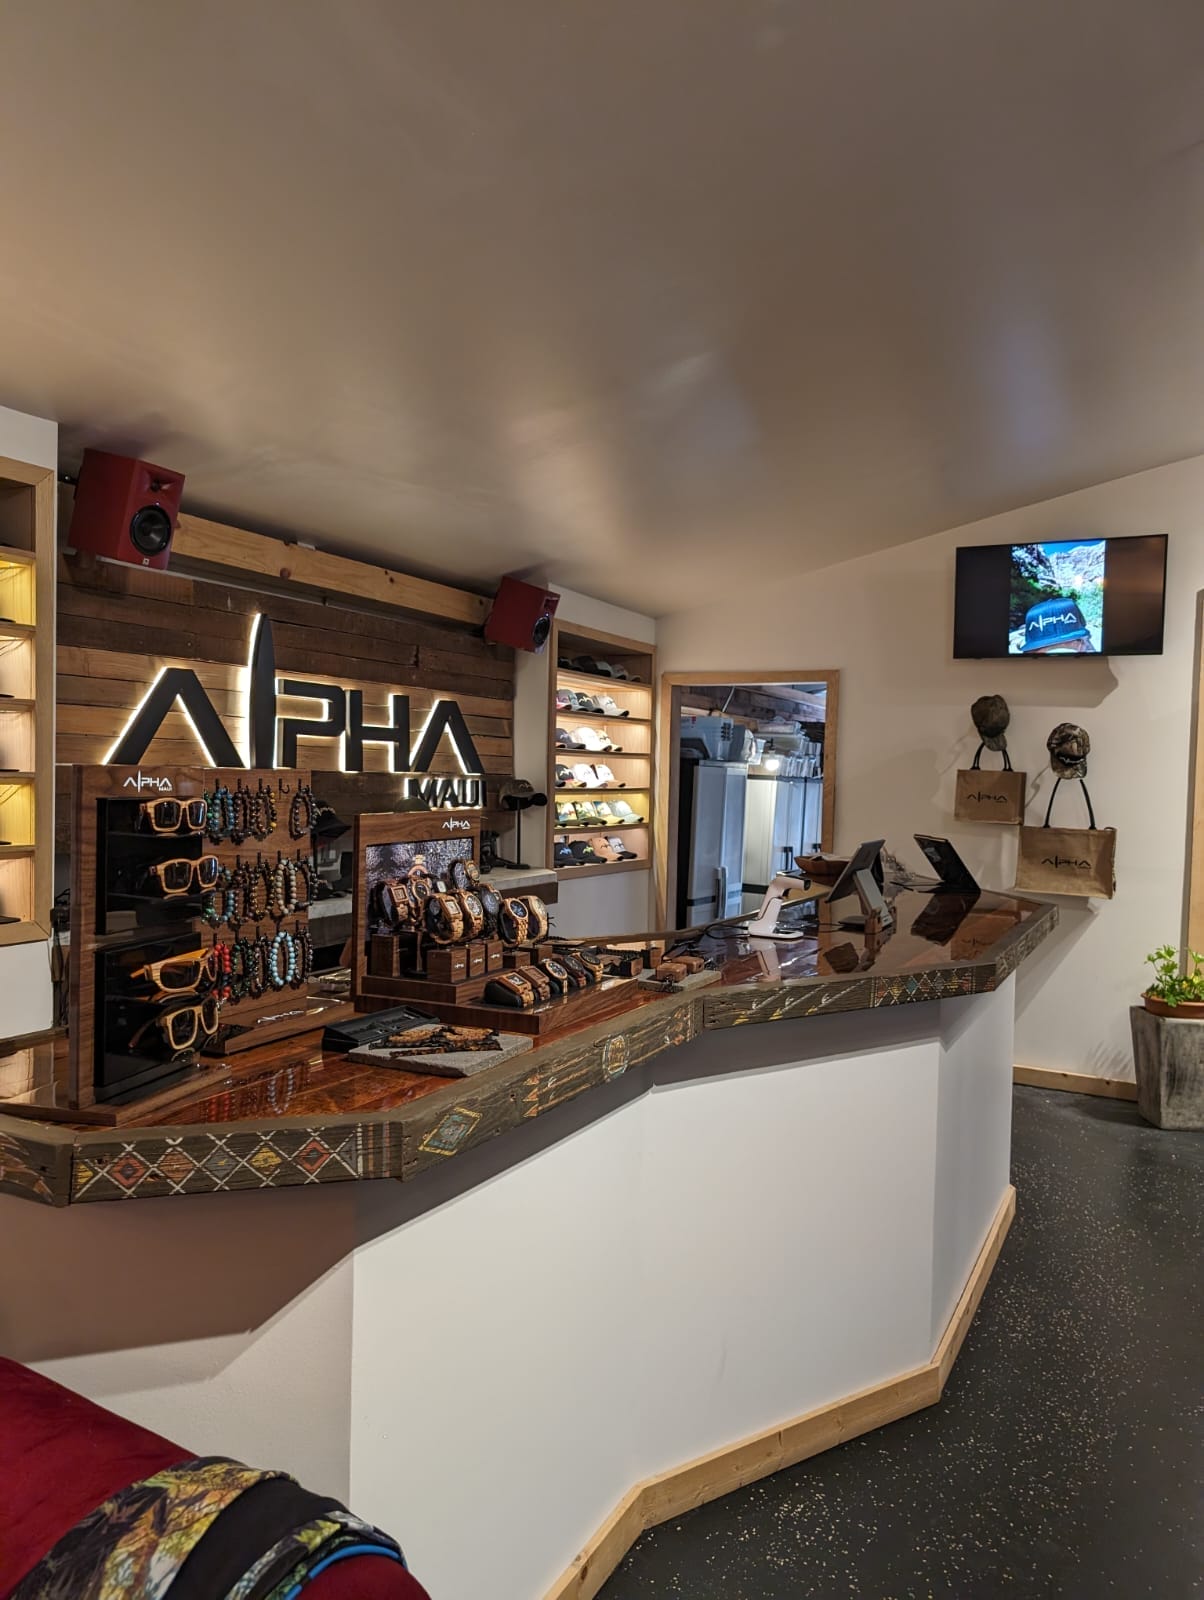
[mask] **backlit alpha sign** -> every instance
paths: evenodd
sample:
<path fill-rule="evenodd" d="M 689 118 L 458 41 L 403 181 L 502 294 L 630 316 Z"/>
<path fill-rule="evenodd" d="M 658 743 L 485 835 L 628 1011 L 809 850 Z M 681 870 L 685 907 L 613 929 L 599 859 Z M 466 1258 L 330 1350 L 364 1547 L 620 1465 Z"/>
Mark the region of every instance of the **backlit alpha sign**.
<path fill-rule="evenodd" d="M 386 745 L 389 749 L 389 771 L 406 777 L 405 793 L 437 806 L 473 807 L 485 804 L 481 762 L 459 704 L 453 699 L 436 699 L 415 738 L 412 734 L 409 694 L 391 693 L 387 725 L 364 722 L 364 690 L 319 681 L 277 677 L 271 620 L 262 613 L 254 619 L 245 691 L 248 757 L 241 756 L 193 668 L 173 666 L 162 669 L 104 759 L 104 765 L 139 765 L 168 713 L 179 705 L 210 765 L 219 768 L 296 768 L 301 738 L 339 741 L 343 772 L 363 773 L 365 745 Z M 463 776 L 454 778 L 428 776 L 444 734 L 448 737 Z M 314 700 L 324 708 L 320 717 L 278 716 L 278 696 Z"/>

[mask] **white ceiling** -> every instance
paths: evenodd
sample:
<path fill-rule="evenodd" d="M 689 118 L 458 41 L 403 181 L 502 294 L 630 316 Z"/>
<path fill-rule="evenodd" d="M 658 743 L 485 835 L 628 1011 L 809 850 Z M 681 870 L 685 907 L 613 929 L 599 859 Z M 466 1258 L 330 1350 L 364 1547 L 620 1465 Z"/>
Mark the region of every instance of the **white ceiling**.
<path fill-rule="evenodd" d="M 4 0 L 0 39 L 0 402 L 60 419 L 67 461 L 91 441 L 186 470 L 190 508 L 487 587 L 504 571 L 527 571 L 648 612 L 719 597 L 732 572 L 769 580 L 1204 449 L 1204 4 L 1192 0 L 329 0 Z"/>

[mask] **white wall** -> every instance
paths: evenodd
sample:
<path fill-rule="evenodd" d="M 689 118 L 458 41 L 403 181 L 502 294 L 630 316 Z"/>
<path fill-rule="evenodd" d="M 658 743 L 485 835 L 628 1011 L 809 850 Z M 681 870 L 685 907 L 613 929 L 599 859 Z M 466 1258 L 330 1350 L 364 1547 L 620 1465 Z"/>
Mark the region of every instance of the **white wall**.
<path fill-rule="evenodd" d="M 1143 956 L 1161 942 L 1178 942 L 1182 927 L 1197 593 L 1204 588 L 1204 457 L 1098 486 L 755 591 L 722 577 L 723 597 L 710 606 L 662 618 L 658 624 L 659 665 L 665 671 L 706 667 L 712 681 L 726 668 L 841 669 L 836 807 L 837 847 L 885 832 L 896 853 L 921 865 L 910 835 L 917 830 L 948 834 L 988 888 L 1014 883 L 1015 830 L 953 822 L 955 770 L 970 763 L 976 743 L 968 706 L 981 693 L 1002 692 L 1012 708 L 1011 752 L 1035 792 L 1029 820 L 1040 821 L 1048 794 L 1046 735 L 1063 718 L 1084 724 L 1093 740 L 1089 782 L 1100 824 L 1118 828 L 1117 893 L 1113 901 L 1060 899 L 1061 929 L 1020 973 L 1016 1061 L 1115 1078 L 1132 1078 L 1127 1008 L 1143 984 Z M 952 661 L 953 551 L 960 544 L 1158 532 L 1170 533 L 1166 654 L 1147 658 Z M 1062 790 L 1056 820 L 1085 826 L 1081 796 Z"/>
<path fill-rule="evenodd" d="M 58 452 L 58 425 L 55 421 L 33 416 L 0 406 L 0 454 L 33 466 L 57 468 Z"/>
<path fill-rule="evenodd" d="M 46 1029 L 53 1023 L 53 996 L 48 943 L 37 943 L 0 948 L 0 1040 Z M 58 422 L 24 414 L 0 405 L 0 455 L 34 466 L 56 468 L 58 453 Z M 41 599 L 38 613 L 53 627 L 55 607 Z M 52 687 L 43 686 L 43 692 L 53 693 Z"/>
<path fill-rule="evenodd" d="M 618 873 L 610 878 L 596 875 L 574 882 L 570 874 L 561 878 L 554 923 L 556 933 L 565 936 L 643 931 L 651 924 L 651 871 Z M 555 662 L 548 650 L 538 656 L 519 651 L 517 660 L 515 718 L 515 757 L 517 772 L 541 789 L 546 781 L 547 753 L 547 711 Z M 552 585 L 562 595 L 556 616 L 561 625 L 586 627 L 654 644 L 657 626 L 652 618 Z M 523 817 L 523 858 L 531 865 L 544 864 L 550 813 L 528 811 Z"/>
<path fill-rule="evenodd" d="M 286 1468 L 313 1490 L 346 1498 L 350 1489 L 350 1366 L 356 1185 L 187 1198 L 87 1204 L 56 1210 L 0 1195 L 0 1354 L 20 1361 L 188 1448 Z"/>

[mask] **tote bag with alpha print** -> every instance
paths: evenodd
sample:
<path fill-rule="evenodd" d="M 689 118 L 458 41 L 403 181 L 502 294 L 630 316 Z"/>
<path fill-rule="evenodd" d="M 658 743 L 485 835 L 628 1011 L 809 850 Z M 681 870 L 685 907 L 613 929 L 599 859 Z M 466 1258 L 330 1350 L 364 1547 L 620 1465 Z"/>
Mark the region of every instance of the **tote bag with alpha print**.
<path fill-rule="evenodd" d="M 1059 828 L 1050 825 L 1053 803 L 1061 783 L 1060 778 L 1052 791 L 1043 826 L 1020 827 L 1016 888 L 1041 893 L 1112 899 L 1115 891 L 1115 864 L 1116 830 L 1112 828 L 1097 828 L 1089 793 L 1083 785 L 1090 825 L 1087 829 Z"/>
<path fill-rule="evenodd" d="M 981 768 L 977 756 L 972 767 L 957 771 L 954 815 L 959 820 L 989 822 L 1014 825 L 1023 822 L 1025 800 L 1026 774 L 1012 769 L 1007 765 L 1001 770 L 988 770 Z"/>

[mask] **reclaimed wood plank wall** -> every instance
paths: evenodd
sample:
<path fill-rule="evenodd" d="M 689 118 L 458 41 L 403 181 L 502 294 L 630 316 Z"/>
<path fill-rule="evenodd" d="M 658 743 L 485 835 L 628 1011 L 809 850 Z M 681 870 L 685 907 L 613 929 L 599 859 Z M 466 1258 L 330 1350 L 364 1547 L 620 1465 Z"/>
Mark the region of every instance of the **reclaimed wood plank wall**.
<path fill-rule="evenodd" d="M 498 780 L 513 773 L 514 651 L 486 643 L 478 626 L 415 616 L 386 606 L 363 609 L 328 598 L 284 596 L 204 578 L 121 567 L 69 556 L 59 560 L 57 678 L 58 846 L 66 847 L 70 764 L 99 764 L 161 667 L 171 664 L 192 666 L 237 746 L 244 745 L 242 690 L 253 616 L 262 611 L 272 619 L 278 673 L 364 688 L 365 716 L 385 723 L 390 692 L 410 693 L 412 728 L 417 732 L 432 702 L 441 696 L 459 701 L 487 775 L 487 827 L 503 825 L 495 804 Z M 391 810 L 401 792 L 402 779 L 389 773 L 386 747 L 366 746 L 364 775 L 341 773 L 339 741 L 303 740 L 300 753 L 315 775 L 315 789 L 348 821 L 360 811 Z M 199 750 L 182 712 L 168 714 L 147 756 L 172 765 L 195 765 Z M 445 738 L 431 773 L 459 776 L 455 755 Z M 280 698 L 279 715 L 318 715 L 314 702 Z"/>

